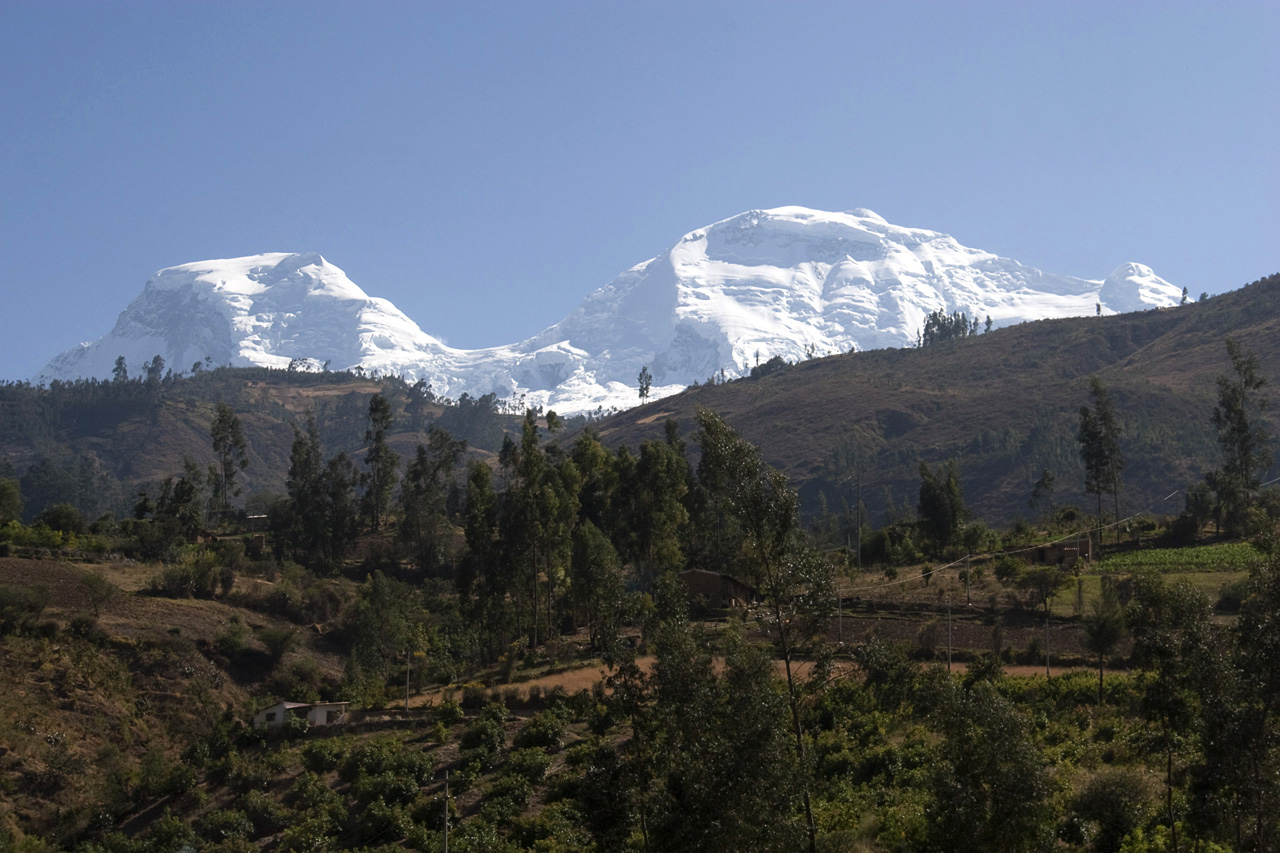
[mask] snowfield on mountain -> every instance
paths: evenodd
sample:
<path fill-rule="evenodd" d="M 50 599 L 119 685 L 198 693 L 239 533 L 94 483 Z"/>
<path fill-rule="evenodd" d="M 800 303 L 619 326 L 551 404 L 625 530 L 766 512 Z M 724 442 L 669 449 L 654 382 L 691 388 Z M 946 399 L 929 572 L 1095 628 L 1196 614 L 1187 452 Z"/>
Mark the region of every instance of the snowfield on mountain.
<path fill-rule="evenodd" d="M 777 355 L 788 361 L 846 351 L 913 346 L 930 311 L 963 312 L 970 318 L 1000 326 L 1041 319 L 1139 310 L 1177 305 L 1183 292 L 1139 263 L 1123 263 L 1102 281 L 1052 274 L 961 244 L 947 234 L 893 225 L 867 209 L 834 214 L 797 206 L 747 212 L 687 234 L 663 254 L 633 267 L 587 297 L 567 318 L 522 342 L 483 349 L 454 349 L 426 332 L 387 300 L 370 296 L 318 253 L 276 253 L 184 264 L 158 271 L 103 338 L 64 351 L 34 378 L 36 382 L 110 376 L 120 355 L 134 376 L 157 353 L 176 372 L 196 366 L 324 366 L 425 380 L 436 394 L 451 397 L 493 393 L 569 414 L 636 405 L 639 370 L 649 367 L 655 400 L 723 372 L 732 379 Z"/>

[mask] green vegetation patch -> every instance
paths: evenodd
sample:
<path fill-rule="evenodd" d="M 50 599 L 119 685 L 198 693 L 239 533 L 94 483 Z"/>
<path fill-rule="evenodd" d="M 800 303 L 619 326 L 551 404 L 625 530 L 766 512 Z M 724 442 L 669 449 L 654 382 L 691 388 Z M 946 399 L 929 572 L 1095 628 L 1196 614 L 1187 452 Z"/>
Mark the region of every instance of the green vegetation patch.
<path fill-rule="evenodd" d="M 1235 542 L 1184 548 L 1150 549 L 1109 555 L 1100 562 L 1100 570 L 1105 573 L 1123 573 L 1134 574 L 1157 573 L 1212 572 L 1232 572 L 1249 571 L 1263 555 L 1251 544 L 1246 542 Z"/>

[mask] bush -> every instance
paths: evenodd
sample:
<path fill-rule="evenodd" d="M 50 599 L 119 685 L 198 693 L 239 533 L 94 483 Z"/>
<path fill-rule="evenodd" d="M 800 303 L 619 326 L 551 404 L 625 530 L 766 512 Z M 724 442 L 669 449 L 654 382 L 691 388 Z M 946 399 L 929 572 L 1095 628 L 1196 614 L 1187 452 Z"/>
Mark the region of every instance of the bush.
<path fill-rule="evenodd" d="M 334 849 L 335 825 L 326 817 L 321 815 L 308 818 L 292 825 L 282 833 L 279 849 L 285 853 L 321 853 Z"/>
<path fill-rule="evenodd" d="M 229 661 L 235 661 L 248 649 L 251 632 L 238 615 L 233 614 L 220 632 L 215 636 L 214 645 L 217 652 Z"/>
<path fill-rule="evenodd" d="M 1216 609 L 1225 612 L 1235 613 L 1239 612 L 1244 601 L 1249 593 L 1249 583 L 1246 578 L 1233 583 L 1225 584 L 1220 588 L 1219 596 L 1215 604 Z"/>
<path fill-rule="evenodd" d="M 508 753 L 504 768 L 506 773 L 522 777 L 532 784 L 536 784 L 544 778 L 552 760 L 541 747 L 529 747 L 515 749 Z"/>
<path fill-rule="evenodd" d="M 310 722 L 305 716 L 297 715 L 288 715 L 285 720 L 282 729 L 284 736 L 291 739 L 303 737 L 307 734 L 311 727 Z"/>
<path fill-rule="evenodd" d="M 304 767 L 313 773 L 320 774 L 336 769 L 344 757 L 345 750 L 341 742 L 334 740 L 319 740 L 307 744 L 302 751 L 302 762 Z"/>
<path fill-rule="evenodd" d="M 151 825 L 145 836 L 148 848 L 154 850 L 177 850 L 191 846 L 191 842 L 195 840 L 193 830 L 180 818 L 171 814 L 166 810 L 165 814 L 157 821 Z"/>
<path fill-rule="evenodd" d="M 83 518 L 78 510 L 72 505 L 68 503 L 60 503 L 47 508 L 37 517 L 37 524 L 41 524 L 52 530 L 66 534 L 79 535 L 84 533 L 86 526 Z"/>
<path fill-rule="evenodd" d="M 419 786 L 426 785 L 430 780 L 435 770 L 436 763 L 434 755 L 423 751 L 405 750 L 396 757 L 392 767 L 393 771 L 411 779 Z"/>
<path fill-rule="evenodd" d="M 379 774 L 393 768 L 396 757 L 396 745 L 384 739 L 360 744 L 351 749 L 339 765 L 339 776 L 343 781 L 351 782 L 362 776 L 369 776 Z"/>
<path fill-rule="evenodd" d="M 376 801 L 380 801 L 386 804 L 397 805 L 408 803 L 417 796 L 419 789 L 418 783 L 412 776 L 391 771 L 361 778 L 352 785 L 352 793 L 359 806 L 364 807 Z"/>
<path fill-rule="evenodd" d="M 1001 554 L 996 558 L 993 570 L 996 578 L 1001 584 L 1007 585 L 1016 580 L 1026 566 L 1025 561 L 1010 554 Z"/>
<path fill-rule="evenodd" d="M 287 796 L 287 800 L 298 812 L 312 811 L 340 802 L 340 798 L 320 775 L 310 770 L 304 770 L 296 779 Z"/>
<path fill-rule="evenodd" d="M 72 635 L 79 637 L 91 643 L 99 644 L 105 641 L 106 635 L 99 626 L 96 618 L 88 614 L 78 614 L 72 618 L 68 625 L 67 631 Z"/>
<path fill-rule="evenodd" d="M 533 790 L 529 781 L 521 776 L 511 775 L 502 775 L 494 781 L 487 792 L 481 811 L 481 815 L 491 821 L 500 823 L 509 821 L 519 816 L 528 804 L 532 796 Z"/>
<path fill-rule="evenodd" d="M 229 777 L 230 784 L 233 789 L 241 793 L 253 790 L 265 790 L 269 785 L 273 776 L 271 769 L 264 761 L 238 754 L 232 762 Z"/>
<path fill-rule="evenodd" d="M 387 804 L 377 799 L 360 813 L 353 828 L 356 844 L 361 845 L 395 842 L 403 838 L 411 823 L 402 809 Z"/>
<path fill-rule="evenodd" d="M 254 827 L 252 822 L 243 812 L 233 809 L 211 811 L 198 821 L 196 829 L 201 838 L 213 842 L 218 842 L 236 838 L 247 838 L 253 833 Z"/>
<path fill-rule="evenodd" d="M 461 705 L 450 699 L 445 699 L 441 703 L 436 713 L 438 720 L 446 726 L 451 726 L 463 719 L 465 715 Z"/>
<path fill-rule="evenodd" d="M 554 752 L 559 750 L 563 745 L 565 726 L 564 720 L 556 713 L 551 711 L 543 711 L 534 716 L 524 727 L 516 737 L 513 744 L 517 747 L 540 747 Z"/>
<path fill-rule="evenodd" d="M 482 716 L 471 723 L 464 732 L 460 741 L 461 759 L 464 765 L 477 761 L 484 769 L 491 769 L 494 765 L 497 757 L 505 744 L 505 733 L 501 724 L 492 718 Z"/>
<path fill-rule="evenodd" d="M 220 579 L 220 568 L 216 556 L 206 551 L 184 553 L 178 562 L 163 569 L 161 573 L 150 580 L 149 587 L 153 594 L 174 598 L 193 598 L 213 599 L 218 588 Z"/>
<path fill-rule="evenodd" d="M 44 587 L 17 587 L 0 585 L 0 636 L 30 633 L 36 629 L 38 621 L 48 604 L 50 596 L 49 590 Z"/>
<path fill-rule="evenodd" d="M 277 833 L 287 824 L 289 815 L 285 809 L 260 790 L 252 790 L 239 797 L 238 806 L 253 824 L 255 837 Z"/>
<path fill-rule="evenodd" d="M 194 770 L 186 763 L 170 761 L 161 750 L 153 749 L 144 754 L 140 764 L 137 788 L 140 795 L 145 798 L 182 795 L 195 786 Z"/>
<path fill-rule="evenodd" d="M 291 626 L 266 626 L 257 631 L 257 638 L 267 650 L 273 665 L 277 664 L 289 653 L 297 649 L 301 642 L 297 629 Z"/>

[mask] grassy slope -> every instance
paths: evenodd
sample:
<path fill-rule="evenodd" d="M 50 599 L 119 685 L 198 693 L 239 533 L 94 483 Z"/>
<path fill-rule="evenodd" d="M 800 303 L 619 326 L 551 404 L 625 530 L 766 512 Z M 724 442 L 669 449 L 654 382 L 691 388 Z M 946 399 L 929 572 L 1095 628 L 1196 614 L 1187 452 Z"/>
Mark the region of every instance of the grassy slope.
<path fill-rule="evenodd" d="M 182 749 L 228 713 L 243 711 L 251 696 L 262 692 L 269 672 L 262 650 L 250 649 L 236 667 L 230 667 L 212 651 L 216 637 L 233 616 L 253 628 L 286 624 L 259 612 L 216 601 L 163 599 L 145 595 L 142 588 L 159 567 L 128 563 L 84 567 L 52 560 L 0 559 L 0 583 L 9 588 L 44 588 L 50 600 L 42 615 L 43 630 L 31 636 L 0 636 L 0 767 L 0 827 L 15 826 L 53 838 L 69 828 L 82 827 L 99 812 L 129 803 L 144 783 L 144 759 L 150 752 L 171 766 Z M 67 629 L 72 619 L 93 614 L 80 580 L 90 571 L 101 571 L 120 591 L 102 606 L 94 633 L 78 636 Z M 320 673 L 336 680 L 342 664 L 325 650 L 319 636 L 305 631 L 303 650 L 293 656 L 313 661 Z"/>

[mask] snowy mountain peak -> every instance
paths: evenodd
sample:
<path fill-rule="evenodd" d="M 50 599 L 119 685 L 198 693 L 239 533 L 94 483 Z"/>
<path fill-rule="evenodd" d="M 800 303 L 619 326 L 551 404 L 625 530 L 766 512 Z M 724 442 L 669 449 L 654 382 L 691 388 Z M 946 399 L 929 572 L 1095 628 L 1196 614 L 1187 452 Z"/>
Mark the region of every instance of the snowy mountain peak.
<path fill-rule="evenodd" d="M 1161 278 L 1148 266 L 1130 262 L 1117 267 L 1104 281 L 1099 293 L 1099 301 L 1112 311 L 1118 313 L 1140 310 L 1154 306 L 1177 305 L 1181 300 L 1183 290 Z"/>
<path fill-rule="evenodd" d="M 310 359 L 342 368 L 394 364 L 432 358 L 447 349 L 387 301 L 369 297 L 338 268 L 316 253 L 272 253 L 190 263 L 159 270 L 146 284 L 141 294 L 122 312 L 108 336 L 61 353 L 37 377 L 37 381 L 80 376 L 109 377 L 118 355 L 135 374 L 147 360 L 159 353 L 172 370 L 187 371 L 197 364 L 286 367 L 295 360 Z"/>
<path fill-rule="evenodd" d="M 667 252 L 632 267 L 589 296 L 564 320 L 519 344 L 469 351 L 452 349 L 427 334 L 388 301 L 366 295 L 343 271 L 315 253 L 276 253 L 179 265 L 158 271 L 105 337 L 60 354 L 36 380 L 108 375 L 121 354 L 133 371 L 158 352 L 175 371 L 206 360 L 213 364 L 285 366 L 302 359 L 429 381 L 437 393 L 514 396 L 567 413 L 636 404 L 636 378 L 643 366 L 651 369 L 655 399 L 721 372 L 734 377 L 776 355 L 790 361 L 837 352 L 912 345 L 930 311 L 958 311 L 1002 325 L 1036 319 L 1093 314 L 1100 303 L 1109 313 L 1176 305 L 1182 292 L 1142 264 L 1123 264 L 1102 281 L 1051 274 L 960 244 L 948 234 L 894 225 L 867 208 L 837 213 L 792 206 L 748 211 L 686 234 Z"/>

